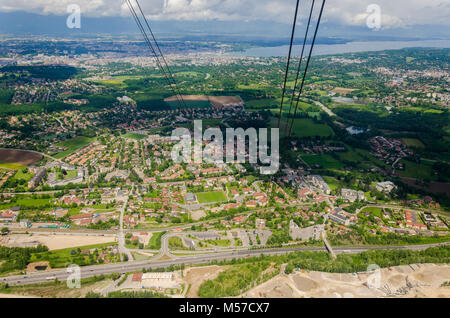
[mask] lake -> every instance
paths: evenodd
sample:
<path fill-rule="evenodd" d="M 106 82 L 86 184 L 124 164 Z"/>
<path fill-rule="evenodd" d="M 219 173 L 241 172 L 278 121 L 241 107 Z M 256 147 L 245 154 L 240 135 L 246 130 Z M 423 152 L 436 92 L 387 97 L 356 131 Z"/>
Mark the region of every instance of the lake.
<path fill-rule="evenodd" d="M 450 48 L 450 40 L 425 40 L 423 41 L 378 41 L 356 42 L 350 42 L 343 44 L 316 44 L 313 51 L 313 55 L 329 55 L 355 52 L 378 51 L 396 49 L 401 49 L 411 47 L 449 48 Z M 248 49 L 243 52 L 233 52 L 227 53 L 227 55 L 234 56 L 259 57 L 288 56 L 289 45 L 284 46 L 268 47 L 257 47 Z M 294 56 L 300 56 L 302 45 L 297 45 L 293 47 L 293 52 Z M 309 46 L 307 48 L 309 51 Z"/>

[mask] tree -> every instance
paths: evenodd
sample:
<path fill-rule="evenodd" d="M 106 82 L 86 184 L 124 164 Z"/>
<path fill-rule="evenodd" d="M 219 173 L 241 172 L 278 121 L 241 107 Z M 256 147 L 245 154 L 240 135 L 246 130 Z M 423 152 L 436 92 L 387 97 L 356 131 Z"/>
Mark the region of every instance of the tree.
<path fill-rule="evenodd" d="M 1 233 L 3 234 L 7 234 L 9 231 L 10 230 L 6 227 L 4 227 L 1 229 Z"/>

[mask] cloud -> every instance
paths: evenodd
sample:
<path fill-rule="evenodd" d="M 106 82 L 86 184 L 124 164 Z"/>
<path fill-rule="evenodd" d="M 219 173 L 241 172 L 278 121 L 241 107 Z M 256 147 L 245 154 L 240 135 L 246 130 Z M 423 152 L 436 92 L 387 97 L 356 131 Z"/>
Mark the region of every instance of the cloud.
<path fill-rule="evenodd" d="M 211 20 L 234 21 L 250 21 L 259 20 L 283 23 L 291 23 L 295 6 L 295 0 L 140 0 L 144 11 L 149 18 L 157 20 L 179 20 L 200 21 Z M 377 4 L 381 10 L 381 23 L 383 28 L 394 28 L 425 24 L 436 25 L 450 25 L 450 0 L 327 0 L 323 20 L 343 25 L 364 26 L 368 17 L 367 8 L 369 4 Z M 75 3 L 81 7 L 82 15 L 99 17 L 104 16 L 129 16 L 129 10 L 124 0 L 0 0 L 0 12 L 25 11 L 34 13 L 63 15 L 67 14 L 67 5 Z M 300 15 L 305 19 L 309 8 L 310 1 L 301 0 Z M 322 1 L 316 0 L 317 8 Z"/>

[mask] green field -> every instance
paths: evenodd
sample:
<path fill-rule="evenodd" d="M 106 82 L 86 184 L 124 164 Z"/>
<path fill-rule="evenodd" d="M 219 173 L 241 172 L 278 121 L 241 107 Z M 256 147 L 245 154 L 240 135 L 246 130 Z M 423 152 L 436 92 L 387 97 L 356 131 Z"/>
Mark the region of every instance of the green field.
<path fill-rule="evenodd" d="M 328 125 L 324 124 L 315 123 L 312 119 L 308 118 L 296 118 L 292 129 L 292 133 L 298 137 L 302 138 L 307 137 L 327 137 L 335 135 L 333 131 Z M 285 135 L 286 119 L 283 119 L 281 124 L 280 135 Z M 271 125 L 272 128 L 278 127 L 278 118 L 272 116 Z M 291 122 L 289 120 L 289 128 Z"/>
<path fill-rule="evenodd" d="M 23 170 L 18 170 L 13 177 L 13 179 L 20 180 L 25 180 L 27 182 L 32 178 L 33 174 L 33 173 L 28 172 L 24 173 Z"/>
<path fill-rule="evenodd" d="M 117 242 L 113 242 L 111 243 L 107 243 L 85 246 L 74 248 L 70 248 L 51 251 L 41 253 L 31 254 L 30 262 L 48 261 L 52 268 L 57 268 L 66 267 L 71 264 L 76 264 L 80 266 L 84 266 L 93 264 L 97 261 L 90 255 L 79 254 L 74 254 L 74 250 L 78 250 L 98 249 L 100 250 L 106 246 L 110 246 L 117 245 Z"/>
<path fill-rule="evenodd" d="M 226 239 L 221 239 L 217 240 L 206 240 L 205 242 L 212 245 L 222 247 L 226 247 L 230 246 L 231 242 L 230 240 Z"/>
<path fill-rule="evenodd" d="M 432 169 L 429 165 L 419 164 L 409 161 L 405 160 L 401 160 L 400 162 L 405 164 L 405 170 L 399 170 L 398 173 L 403 177 L 421 179 L 427 179 L 434 180 L 435 176 Z"/>
<path fill-rule="evenodd" d="M 148 244 L 146 248 L 148 249 L 157 250 L 161 249 L 161 239 L 163 235 L 167 233 L 166 231 L 162 231 L 164 232 L 160 232 L 152 233 L 152 237 L 150 239 Z"/>
<path fill-rule="evenodd" d="M 141 140 L 147 138 L 148 136 L 140 134 L 133 133 L 129 133 L 122 136 L 122 137 L 130 139 L 139 140 Z"/>
<path fill-rule="evenodd" d="M 403 138 L 402 140 L 408 147 L 419 148 L 423 148 L 425 147 L 423 143 L 418 139 L 414 138 Z"/>
<path fill-rule="evenodd" d="M 54 154 L 54 158 L 59 159 L 61 159 L 67 156 L 88 145 L 96 139 L 94 138 L 90 138 L 82 136 L 80 136 L 57 144 L 58 147 L 63 147 L 68 149 L 55 155 Z"/>
<path fill-rule="evenodd" d="M 63 172 L 59 173 L 58 178 L 59 180 L 63 179 L 64 180 L 71 179 L 76 177 L 78 173 L 77 170 L 69 170 L 65 172 L 67 173 L 66 174 L 62 173 Z"/>
<path fill-rule="evenodd" d="M 382 208 L 374 207 L 366 207 L 360 212 L 368 212 L 377 217 L 382 218 Z"/>
<path fill-rule="evenodd" d="M 328 184 L 332 191 L 339 187 L 339 181 L 336 179 L 332 177 L 327 176 L 323 176 L 324 181 Z"/>
<path fill-rule="evenodd" d="M 208 192 L 196 193 L 197 198 L 200 204 L 201 203 L 222 202 L 228 201 L 227 200 L 225 193 L 222 191 L 216 191 L 214 192 Z"/>
<path fill-rule="evenodd" d="M 335 159 L 330 155 L 326 154 L 322 155 L 306 155 L 302 156 L 302 159 L 309 165 L 313 168 L 315 168 L 313 166 L 318 164 L 319 165 L 324 169 L 340 169 L 344 167 L 344 164 L 340 162 Z"/>
<path fill-rule="evenodd" d="M 40 208 L 51 207 L 55 206 L 51 201 L 53 200 L 51 199 L 34 199 L 30 197 L 31 198 L 20 198 L 16 200 L 18 201 L 0 204 L 0 209 L 5 209 L 10 208 L 15 206 L 19 206 L 23 209 L 30 208 Z"/>
<path fill-rule="evenodd" d="M 26 166 L 19 164 L 16 163 L 0 162 L 0 168 L 3 168 L 13 170 L 21 170 L 26 168 Z"/>

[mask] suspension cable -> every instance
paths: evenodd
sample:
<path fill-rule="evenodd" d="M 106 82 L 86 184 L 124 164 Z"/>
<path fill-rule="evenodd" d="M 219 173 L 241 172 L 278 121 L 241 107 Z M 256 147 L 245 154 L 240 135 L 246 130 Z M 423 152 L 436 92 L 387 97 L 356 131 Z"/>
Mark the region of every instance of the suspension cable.
<path fill-rule="evenodd" d="M 169 86 L 175 95 L 180 108 L 182 108 L 182 105 L 177 93 L 172 85 L 172 83 L 167 75 L 167 74 L 161 63 L 155 50 L 137 14 L 135 10 L 130 1 L 131 0 L 126 0 L 128 6 L 139 29 L 144 37 L 145 42 L 146 42 L 154 56 L 157 64 L 163 74 L 163 76 L 167 81 L 169 85 Z"/>
<path fill-rule="evenodd" d="M 290 61 L 291 57 L 292 49 L 295 33 L 299 4 L 300 0 L 297 0 L 293 24 L 292 29 L 290 44 L 287 62 L 285 75 L 283 88 L 281 102 L 279 116 L 278 124 L 278 128 L 280 128 L 282 114 L 284 99 L 285 92 L 286 90 L 286 86 L 289 70 Z"/>
<path fill-rule="evenodd" d="M 291 135 L 293 126 L 298 107 L 299 103 L 300 97 L 302 93 L 306 77 L 312 54 L 313 49 L 314 47 L 317 34 L 321 19 L 324 7 L 326 0 L 323 0 L 320 11 L 313 38 L 307 61 L 304 72 L 302 82 L 300 87 L 299 94 L 297 98 L 295 110 L 292 119 L 289 131 L 289 138 Z"/>
<path fill-rule="evenodd" d="M 149 30 L 157 49 L 164 63 L 168 74 L 169 74 L 170 78 L 173 82 L 180 98 L 184 106 L 186 107 L 186 105 L 182 95 L 178 92 L 180 92 L 178 85 L 172 72 L 162 51 L 154 34 L 142 9 L 138 0 L 135 0 L 142 16 L 148 29 Z"/>
<path fill-rule="evenodd" d="M 297 89 L 298 81 L 301 68 L 302 64 L 303 57 L 309 31 L 311 20 L 312 15 L 314 8 L 315 0 L 312 0 L 312 3 L 310 11 L 306 30 L 304 39 L 300 58 L 297 71 L 294 87 L 291 98 L 290 103 L 289 111 L 288 113 L 286 125 L 286 134 L 289 126 L 289 120 L 291 113 L 291 111 L 295 97 L 295 93 Z"/>

